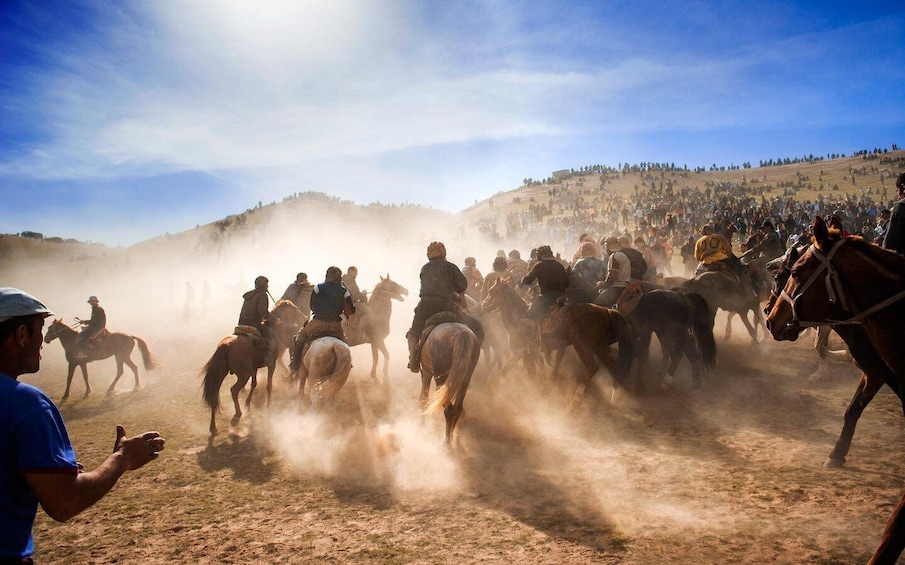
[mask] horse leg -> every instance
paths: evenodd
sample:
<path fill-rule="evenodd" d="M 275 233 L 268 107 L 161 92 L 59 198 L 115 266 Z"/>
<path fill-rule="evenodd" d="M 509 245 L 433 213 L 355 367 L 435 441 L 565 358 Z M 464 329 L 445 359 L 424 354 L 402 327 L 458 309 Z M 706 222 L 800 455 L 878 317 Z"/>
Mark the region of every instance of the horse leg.
<path fill-rule="evenodd" d="M 85 385 L 86 389 L 83 398 L 87 398 L 90 394 L 92 389 L 90 385 L 87 370 L 87 362 L 84 361 L 79 364 Z"/>
<path fill-rule="evenodd" d="M 692 372 L 692 390 L 700 389 L 702 385 L 701 374 L 703 367 L 703 359 L 694 340 L 686 338 L 683 343 L 679 355 L 683 353 L 690 363 Z"/>
<path fill-rule="evenodd" d="M 869 565 L 894 565 L 897 561 L 899 556 L 905 548 L 905 495 L 904 493 L 889 519 L 882 535 L 880 544 L 868 564 Z"/>
<path fill-rule="evenodd" d="M 60 402 L 66 401 L 69 398 L 71 382 L 73 377 L 76 366 L 74 363 L 70 363 L 68 368 L 68 372 L 64 394 Z"/>
<path fill-rule="evenodd" d="M 447 447 L 451 447 L 453 433 L 457 423 L 463 411 L 463 406 L 461 401 L 449 404 L 445 407 L 444 412 L 446 423 L 446 440 L 445 440 Z"/>
<path fill-rule="evenodd" d="M 383 356 L 383 368 L 384 384 L 386 388 L 389 388 L 389 353 L 383 339 L 380 339 L 377 345 L 378 350 Z"/>
<path fill-rule="evenodd" d="M 125 361 L 126 365 L 131 369 L 134 375 L 135 381 L 134 390 L 140 390 L 142 387 L 139 376 L 138 368 L 136 364 L 130 359 L 132 358 L 127 358 Z"/>
<path fill-rule="evenodd" d="M 372 361 L 372 365 L 370 375 L 371 380 L 375 382 L 379 382 L 377 376 L 377 368 L 379 359 L 378 352 L 378 348 L 376 343 L 371 343 Z"/>
<path fill-rule="evenodd" d="M 421 418 L 421 425 L 423 426 L 426 420 L 426 414 L 425 412 L 428 406 L 430 388 L 432 379 L 432 374 L 424 369 L 422 365 L 421 377 L 422 383 L 421 391 L 419 399 L 422 413 Z"/>
<path fill-rule="evenodd" d="M 273 385 L 273 376 L 275 372 L 276 362 L 273 362 L 268 368 L 267 380 L 266 391 L 266 407 L 269 408 L 270 406 L 272 389 Z"/>
<path fill-rule="evenodd" d="M 234 404 L 235 414 L 231 422 L 232 427 L 237 426 L 243 413 L 241 409 L 238 397 L 241 390 L 243 390 L 246 384 L 251 376 L 249 375 L 244 376 L 244 378 L 237 375 L 237 382 L 230 388 L 232 399 Z M 251 395 L 249 394 L 249 399 Z"/>
<path fill-rule="evenodd" d="M 118 381 L 124 373 L 124 363 L 122 359 L 118 356 L 116 357 L 117 369 L 117 373 L 114 379 L 108 388 L 105 393 L 108 397 L 114 393 L 115 387 Z"/>
<path fill-rule="evenodd" d="M 849 451 L 856 425 L 864 409 L 872 400 L 884 383 L 883 379 L 870 379 L 866 373 L 862 373 L 857 389 L 845 412 L 843 428 L 833 450 L 828 457 L 823 466 L 827 468 L 839 468 L 845 464 L 846 456 Z"/>
<path fill-rule="evenodd" d="M 589 346 L 583 343 L 577 342 L 573 345 L 585 369 L 584 373 L 579 379 L 578 385 L 570 401 L 568 409 L 570 411 L 583 400 L 589 386 L 592 378 L 596 373 L 599 368 L 594 352 Z M 614 379 L 616 373 L 613 371 Z"/>
<path fill-rule="evenodd" d="M 729 311 L 731 312 L 728 312 L 726 328 L 724 336 L 724 341 L 728 341 L 731 337 L 732 318 L 737 313 Z M 740 317 L 744 317 L 741 314 Z"/>
<path fill-rule="evenodd" d="M 738 312 L 739 316 L 749 334 L 752 339 L 752 345 L 758 345 L 757 332 L 756 327 L 752 326 L 748 319 L 747 312 Z M 756 325 L 758 322 L 758 313 L 756 308 L 754 316 Z"/>
<path fill-rule="evenodd" d="M 245 402 L 246 408 L 250 407 L 250 402 L 251 404 L 252 397 L 257 385 L 257 368 L 254 368 L 251 377 L 251 384 L 250 389 Z M 242 389 L 246 385 L 243 381 Z"/>

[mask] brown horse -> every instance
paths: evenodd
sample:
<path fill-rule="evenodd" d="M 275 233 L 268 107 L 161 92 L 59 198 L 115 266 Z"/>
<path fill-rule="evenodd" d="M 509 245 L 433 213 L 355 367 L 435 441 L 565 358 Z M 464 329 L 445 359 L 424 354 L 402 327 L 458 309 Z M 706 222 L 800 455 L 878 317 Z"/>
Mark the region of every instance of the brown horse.
<path fill-rule="evenodd" d="M 406 288 L 391 279 L 388 273 L 386 278 L 380 276 L 380 281 L 371 292 L 368 302 L 359 318 L 359 323 L 356 329 L 345 328 L 345 333 L 350 347 L 367 343 L 371 344 L 372 356 L 372 366 L 370 375 L 373 380 L 377 381 L 378 352 L 383 353 L 383 367 L 384 385 L 389 387 L 389 354 L 384 342 L 390 332 L 390 320 L 393 300 L 403 301 L 408 292 Z"/>
<path fill-rule="evenodd" d="M 834 325 L 860 323 L 866 337 L 894 376 L 893 390 L 901 391 L 905 380 L 905 348 L 901 348 L 900 327 L 905 315 L 905 258 L 856 237 L 843 237 L 839 231 L 830 231 L 823 219 L 818 216 L 812 226 L 814 243 L 792 267 L 791 275 L 779 297 L 774 303 L 767 319 L 767 325 L 776 340 L 796 340 L 804 327 L 823 324 Z M 905 547 L 905 495 L 903 495 L 888 522 L 879 546 L 871 560 L 871 564 L 894 564 Z"/>
<path fill-rule="evenodd" d="M 499 278 L 489 289 L 481 304 L 482 315 L 489 316 L 496 312 L 500 313 L 503 325 L 509 336 L 509 357 L 501 369 L 500 378 L 504 377 L 520 360 L 523 364 L 529 376 L 534 379 L 538 369 L 537 363 L 540 343 L 537 325 L 534 321 L 523 317 L 528 308 L 528 304 L 524 300 L 510 285 L 507 278 Z"/>
<path fill-rule="evenodd" d="M 257 383 L 257 369 L 263 366 L 264 351 L 255 347 L 252 338 L 246 335 L 231 335 L 225 337 L 219 342 L 213 355 L 200 371 L 203 378 L 203 400 L 211 411 L 210 431 L 212 439 L 217 432 L 215 417 L 220 410 L 220 388 L 227 375 L 231 373 L 236 375 L 237 381 L 230 389 L 234 404 L 235 414 L 231 422 L 235 427 L 243 414 L 239 404 L 238 394 L 251 379 L 251 386 L 245 404 L 248 409 Z M 274 328 L 278 339 L 274 345 L 271 362 L 267 366 L 267 403 L 269 407 L 272 389 L 272 378 L 277 362 L 288 347 L 303 323 L 304 316 L 290 300 L 280 300 L 271 311 L 282 323 Z"/>
<path fill-rule="evenodd" d="M 57 318 L 51 324 L 46 333 L 44 341 L 48 344 L 57 337 L 64 348 L 66 359 L 69 364 L 65 391 L 62 400 L 67 400 L 69 396 L 71 383 L 76 366 L 80 368 L 86 387 L 84 397 L 88 397 L 91 391 L 87 370 L 87 363 L 108 358 L 114 356 L 117 363 L 117 374 L 113 381 L 107 389 L 106 394 L 112 394 L 119 379 L 124 373 L 124 363 L 133 371 L 135 380 L 135 390 L 141 389 L 141 385 L 136 364 L 131 359 L 131 353 L 136 342 L 138 344 L 144 368 L 151 371 L 159 366 L 156 359 L 151 353 L 145 341 L 139 337 L 122 333 L 109 333 L 106 337 L 102 338 L 96 347 L 89 347 L 86 358 L 77 357 L 79 346 L 77 342 L 78 333 Z"/>
<path fill-rule="evenodd" d="M 822 466 L 829 468 L 836 468 L 844 466 L 851 444 L 857 423 L 866 406 L 870 403 L 882 386 L 886 383 L 902 400 L 902 392 L 898 389 L 896 377 L 866 336 L 861 325 L 855 324 L 847 325 L 819 326 L 820 333 L 833 329 L 847 344 L 852 358 L 862 371 L 856 391 L 845 411 L 843 427 L 833 449 Z M 784 289 L 790 277 L 792 267 L 801 256 L 807 246 L 790 248 L 784 256 L 774 261 L 775 269 L 776 289 Z M 770 312 L 779 296 L 778 292 L 773 292 L 768 302 L 764 313 Z M 826 364 L 825 358 L 819 362 Z"/>
<path fill-rule="evenodd" d="M 421 366 L 422 386 L 420 398 L 422 408 L 425 415 L 443 409 L 446 422 L 445 442 L 450 447 L 456 425 L 463 411 L 464 398 L 480 355 L 481 348 L 477 337 L 467 325 L 454 322 L 445 322 L 437 325 L 429 334 L 422 348 Z M 432 379 L 436 382 L 437 388 L 433 395 L 429 397 L 430 388 Z"/>
<path fill-rule="evenodd" d="M 306 382 L 310 380 L 309 393 L 311 403 L 315 410 L 320 410 L 332 403 L 339 391 L 347 380 L 352 367 L 351 352 L 349 346 L 343 341 L 335 337 L 329 336 L 313 340 L 306 350 L 298 371 L 299 381 L 299 395 L 304 394 Z"/>

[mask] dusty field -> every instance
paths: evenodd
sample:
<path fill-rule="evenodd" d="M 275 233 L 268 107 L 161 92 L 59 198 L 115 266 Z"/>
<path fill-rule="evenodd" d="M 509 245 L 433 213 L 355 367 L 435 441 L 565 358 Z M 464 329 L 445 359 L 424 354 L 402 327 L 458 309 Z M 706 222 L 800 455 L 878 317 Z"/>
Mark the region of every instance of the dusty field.
<path fill-rule="evenodd" d="M 620 397 L 612 406 L 605 391 L 576 414 L 564 415 L 562 398 L 552 393 L 543 396 L 519 374 L 499 384 L 480 371 L 467 397 L 460 447 L 448 454 L 442 447 L 441 415 L 420 428 L 416 407 L 419 379 L 405 370 L 399 337 L 391 369 L 392 394 L 387 396 L 367 379 L 370 351 L 355 347 L 355 369 L 337 407 L 327 416 L 315 416 L 296 409 L 288 383 L 277 380 L 271 409 L 256 401 L 236 429 L 229 429 L 228 385 L 223 387 L 224 413 L 219 418 L 222 433 L 208 446 L 208 412 L 201 406 L 198 371 L 222 332 L 204 327 L 191 334 L 143 335 L 166 366 L 143 376 L 145 388 L 135 393 L 127 374 L 112 397 L 103 396 L 115 372 L 112 360 L 90 364 L 95 392 L 84 400 L 80 381 L 62 408 L 81 462 L 92 469 L 112 445 L 117 422 L 133 433 L 157 428 L 169 441 L 159 460 L 123 478 L 109 497 L 68 524 L 56 524 L 40 512 L 36 528 L 37 556 L 42 563 L 305 563 L 310 562 L 437 563 L 446 562 L 593 563 L 865 563 L 903 486 L 902 414 L 894 395 L 886 388 L 863 414 L 845 470 L 826 470 L 821 467 L 839 432 L 843 410 L 856 385 L 857 371 L 849 364 L 834 365 L 828 378 L 818 382 L 807 380 L 816 363 L 810 341 L 750 347 L 738 326 L 730 343 L 720 341 L 718 366 L 701 390 L 691 393 L 685 364 L 672 392 Z M 63 349 L 55 342 L 45 346 L 41 373 L 24 377 L 59 400 L 64 387 Z"/>

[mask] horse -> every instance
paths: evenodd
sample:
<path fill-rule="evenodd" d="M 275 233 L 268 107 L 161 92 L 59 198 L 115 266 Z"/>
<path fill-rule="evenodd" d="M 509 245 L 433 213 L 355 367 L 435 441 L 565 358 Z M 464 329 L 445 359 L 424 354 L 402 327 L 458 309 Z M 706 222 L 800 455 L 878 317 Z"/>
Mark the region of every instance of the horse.
<path fill-rule="evenodd" d="M 215 418 L 221 407 L 219 395 L 220 388 L 227 375 L 231 373 L 236 375 L 237 381 L 230 389 L 235 409 L 235 414 L 231 422 L 234 427 L 238 424 L 243 413 L 239 405 L 238 394 L 251 379 L 251 386 L 245 404 L 248 409 L 257 384 L 257 369 L 263 365 L 264 351 L 255 347 L 253 340 L 249 335 L 228 335 L 220 340 L 214 353 L 199 373 L 203 378 L 202 387 L 204 403 L 211 409 L 210 433 L 212 438 L 218 433 Z M 279 300 L 271 311 L 282 323 L 273 328 L 278 337 L 272 351 L 272 360 L 267 366 L 267 406 L 270 405 L 273 375 L 277 362 L 288 347 L 304 321 L 304 316 L 292 302 L 287 300 Z"/>
<path fill-rule="evenodd" d="M 862 327 L 856 324 L 831 326 L 825 325 L 818 326 L 818 330 L 823 333 L 828 332 L 830 328 L 838 334 L 848 346 L 852 358 L 862 371 L 857 388 L 844 414 L 844 423 L 839 437 L 823 465 L 827 468 L 840 468 L 845 464 L 857 423 L 863 411 L 885 383 L 903 400 L 902 393 L 898 388 L 896 377 L 866 336 Z M 776 289 L 784 289 L 791 275 L 792 268 L 810 244 L 791 248 L 780 258 L 770 263 L 775 273 Z M 768 314 L 781 294 L 773 291 L 764 312 Z"/>
<path fill-rule="evenodd" d="M 583 399 L 592 378 L 599 369 L 598 361 L 606 366 L 612 377 L 614 394 L 618 387 L 624 388 L 635 356 L 635 341 L 626 318 L 617 310 L 589 303 L 565 304 L 558 310 L 554 310 L 541 324 L 542 329 L 551 329 L 542 333 L 542 344 L 549 350 L 559 350 L 552 375 L 557 375 L 563 352 L 567 346 L 573 346 L 585 369 L 584 374 L 578 378 L 578 385 L 568 405 L 570 410 Z M 618 344 L 618 357 L 614 360 L 610 351 L 610 344 Z"/>
<path fill-rule="evenodd" d="M 659 289 L 643 293 L 635 306 L 625 317 L 638 341 L 639 374 L 643 375 L 649 358 L 649 350 L 652 334 L 656 333 L 663 352 L 659 388 L 665 389 L 671 386 L 677 367 L 683 355 L 688 359 L 692 370 L 692 385 L 695 389 L 701 386 L 700 372 L 705 369 L 711 369 L 715 366 L 716 346 L 713 334 L 713 314 L 704 298 L 695 292 L 676 292 L 671 290 Z"/>
<path fill-rule="evenodd" d="M 715 315 L 717 309 L 723 309 L 730 313 L 738 313 L 748 332 L 754 345 L 758 344 L 757 333 L 757 327 L 764 325 L 759 298 L 755 295 L 745 291 L 738 281 L 718 272 L 709 271 L 700 274 L 677 287 L 699 294 L 704 298 Z M 754 324 L 750 323 L 747 317 L 749 311 L 753 312 Z M 727 327 L 727 339 L 731 333 Z"/>
<path fill-rule="evenodd" d="M 487 370 L 491 372 L 495 369 L 502 371 L 504 359 L 508 356 L 508 335 L 499 311 L 487 312 L 482 311 L 482 302 L 476 300 L 467 294 L 462 295 L 466 306 L 466 310 L 468 314 L 480 322 L 484 331 L 484 338 L 481 346 Z"/>
<path fill-rule="evenodd" d="M 535 321 L 522 317 L 528 308 L 528 304 L 509 283 L 508 278 L 500 278 L 491 286 L 481 304 L 481 310 L 484 317 L 499 311 L 502 318 L 503 325 L 509 335 L 510 356 L 501 370 L 500 377 L 503 377 L 521 360 L 529 376 L 533 379 L 538 371 L 537 362 L 540 345 L 537 327 Z"/>
<path fill-rule="evenodd" d="M 107 334 L 96 347 L 89 347 L 86 357 L 78 357 L 79 347 L 77 342 L 78 332 L 68 326 L 59 319 L 54 319 L 45 335 L 44 342 L 49 343 L 58 337 L 65 352 L 65 356 L 68 363 L 68 371 L 65 391 L 62 400 L 68 400 L 72 380 L 76 366 L 80 368 L 86 387 L 84 397 L 89 397 L 91 390 L 87 370 L 87 363 L 108 358 L 114 355 L 117 365 L 117 375 L 106 391 L 107 395 L 113 394 L 117 382 L 124 373 L 124 364 L 128 366 L 133 372 L 135 380 L 134 390 L 140 390 L 141 384 L 136 364 L 131 359 L 131 352 L 137 342 L 145 370 L 153 370 L 160 365 L 150 351 L 146 342 L 140 337 L 119 332 Z"/>
<path fill-rule="evenodd" d="M 437 325 L 429 334 L 422 348 L 421 367 L 422 386 L 420 399 L 423 415 L 431 414 L 443 408 L 446 422 L 445 440 L 447 447 L 451 447 L 453 433 L 463 410 L 464 398 L 480 355 L 480 346 L 478 338 L 470 328 L 464 324 L 455 322 L 446 322 Z M 429 396 L 432 379 L 436 382 L 437 388 L 433 395 Z"/>
<path fill-rule="evenodd" d="M 346 382 L 352 367 L 351 351 L 349 345 L 336 337 L 327 336 L 314 339 L 308 347 L 303 357 L 297 374 L 299 379 L 299 396 L 304 395 L 306 381 L 310 380 L 309 389 L 310 401 L 315 410 L 320 410 L 332 403 L 339 391 Z"/>
<path fill-rule="evenodd" d="M 864 336 L 891 373 L 891 388 L 901 395 L 905 377 L 905 350 L 900 345 L 899 330 L 905 311 L 905 257 L 853 236 L 844 237 L 838 230 L 830 230 L 819 215 L 812 224 L 813 244 L 793 265 L 790 276 L 778 298 L 774 302 L 767 318 L 767 325 L 775 340 L 796 340 L 804 327 L 825 324 L 837 326 L 860 323 Z M 905 547 L 905 495 L 903 495 L 887 523 L 879 546 L 870 560 L 871 564 L 894 563 Z"/>
<path fill-rule="evenodd" d="M 391 279 L 389 273 L 385 278 L 381 276 L 380 281 L 371 292 L 369 300 L 360 317 L 357 328 L 353 329 L 347 327 L 345 331 L 349 346 L 352 347 L 366 343 L 371 344 L 372 356 L 372 365 L 370 376 L 372 380 L 377 381 L 378 352 L 383 353 L 383 367 L 384 385 L 389 387 L 389 354 L 384 342 L 390 332 L 390 320 L 393 300 L 403 301 L 408 292 L 406 288 Z"/>

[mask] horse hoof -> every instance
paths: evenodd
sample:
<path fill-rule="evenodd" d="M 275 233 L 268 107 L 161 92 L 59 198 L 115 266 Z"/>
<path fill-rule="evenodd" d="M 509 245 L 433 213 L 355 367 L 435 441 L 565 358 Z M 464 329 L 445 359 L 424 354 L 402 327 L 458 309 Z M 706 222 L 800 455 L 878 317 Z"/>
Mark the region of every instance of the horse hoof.
<path fill-rule="evenodd" d="M 114 394 L 114 390 L 112 389 L 107 389 L 105 392 L 105 396 L 109 397 L 113 395 Z"/>
<path fill-rule="evenodd" d="M 65 395 L 61 398 L 61 402 L 64 402 L 68 400 L 69 396 L 68 394 L 66 395 Z"/>
<path fill-rule="evenodd" d="M 234 427 L 238 426 L 241 416 L 239 415 L 235 416 L 234 416 L 231 421 L 231 425 Z"/>
<path fill-rule="evenodd" d="M 843 460 L 841 461 L 828 457 L 822 466 L 825 468 L 842 468 L 846 462 Z"/>

